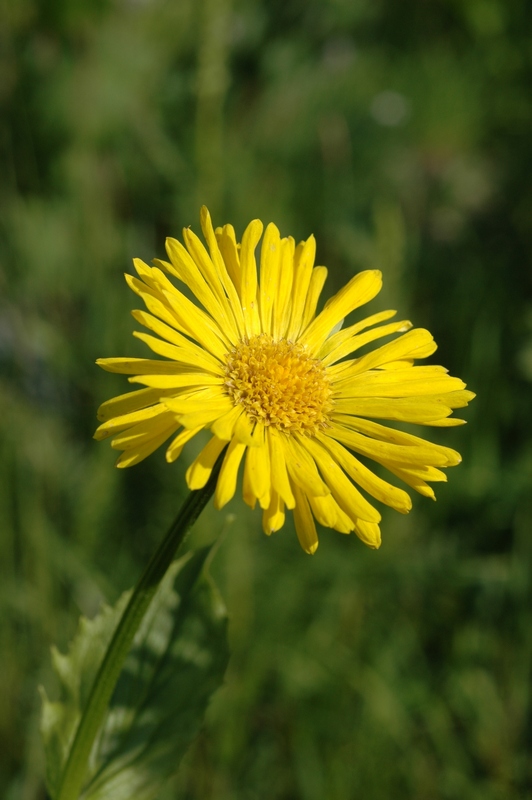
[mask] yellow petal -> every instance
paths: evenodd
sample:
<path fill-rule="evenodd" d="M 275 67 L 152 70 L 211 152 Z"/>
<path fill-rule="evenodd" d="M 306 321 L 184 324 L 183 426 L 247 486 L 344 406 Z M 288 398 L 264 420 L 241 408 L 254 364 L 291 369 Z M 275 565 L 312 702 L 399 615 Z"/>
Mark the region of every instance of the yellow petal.
<path fill-rule="evenodd" d="M 362 334 L 352 336 L 339 345 L 329 353 L 326 357 L 322 359 L 322 363 L 327 366 L 333 363 L 357 350 L 369 343 L 389 335 L 400 332 L 405 332 L 412 328 L 412 323 L 407 320 L 403 320 L 375 328 Z"/>
<path fill-rule="evenodd" d="M 233 407 L 231 401 L 222 395 L 209 397 L 208 390 L 202 390 L 202 392 L 196 392 L 194 396 L 186 395 L 175 398 L 165 398 L 164 401 L 168 408 L 175 413 L 177 420 L 185 427 L 191 429 L 200 426 L 206 427 L 222 416 Z"/>
<path fill-rule="evenodd" d="M 328 272 L 327 268 L 323 266 L 318 266 L 313 269 L 310 283 L 305 303 L 300 330 L 304 331 L 312 321 L 315 316 L 317 306 Z"/>
<path fill-rule="evenodd" d="M 158 403 L 162 393 L 158 390 L 148 389 L 141 389 L 136 391 L 132 391 L 115 397 L 101 404 L 98 409 L 97 416 L 100 421 L 106 421 L 114 417 L 120 416 L 152 405 Z"/>
<path fill-rule="evenodd" d="M 285 519 L 284 502 L 278 493 L 272 490 L 270 504 L 268 508 L 263 511 L 262 521 L 264 533 L 268 535 L 278 530 L 284 525 Z"/>
<path fill-rule="evenodd" d="M 199 238 L 190 228 L 183 228 L 183 238 L 191 260 L 198 270 L 212 294 L 220 305 L 226 306 L 227 302 L 227 298 L 222 280 L 222 275 L 220 268 L 225 272 L 225 266 L 221 259 L 217 267 Z M 204 216 L 202 222 L 207 222 Z"/>
<path fill-rule="evenodd" d="M 379 512 L 368 502 L 351 482 L 342 470 L 334 458 L 316 441 L 306 437 L 302 443 L 308 450 L 317 463 L 321 473 L 333 496 L 345 513 L 352 519 L 360 518 L 369 522 L 379 522 L 381 518 Z"/>
<path fill-rule="evenodd" d="M 181 292 L 168 277 L 165 271 L 156 266 L 147 268 L 149 275 L 144 274 L 143 277 L 144 282 L 154 289 L 158 291 L 162 297 L 167 297 L 169 295 L 181 296 Z"/>
<path fill-rule="evenodd" d="M 308 499 L 313 515 L 319 523 L 325 527 L 333 528 L 337 519 L 337 512 L 338 506 L 331 494 L 325 496 L 319 497 L 308 495 Z"/>
<path fill-rule="evenodd" d="M 379 370 L 386 370 L 405 369 L 414 365 L 414 359 L 412 358 L 408 359 L 404 359 L 395 361 L 388 362 L 379 366 Z"/>
<path fill-rule="evenodd" d="M 248 466 L 248 462 L 246 457 L 242 482 L 242 494 L 244 502 L 253 510 L 255 509 L 257 501 L 257 497 L 251 485 Z"/>
<path fill-rule="evenodd" d="M 454 450 L 448 447 L 434 443 L 409 433 L 391 428 L 369 420 L 346 416 L 337 418 L 343 434 L 343 428 L 353 429 L 374 439 L 405 446 L 418 446 L 424 448 L 428 448 L 438 454 L 446 460 L 446 466 L 455 465 L 460 462 L 460 455 Z M 336 435 L 337 426 L 333 426 L 335 438 L 350 446 L 349 442 Z M 423 465 L 424 470 L 428 465 Z"/>
<path fill-rule="evenodd" d="M 292 307 L 290 321 L 287 333 L 287 338 L 291 341 L 296 340 L 300 331 L 303 320 L 305 306 L 309 289 L 314 264 L 316 249 L 316 244 L 314 236 L 310 236 L 303 244 L 297 260 L 294 264 L 294 280 L 292 294 Z"/>
<path fill-rule="evenodd" d="M 172 275 L 182 282 L 185 282 L 186 279 L 184 274 L 180 268 L 175 264 L 171 262 L 166 261 L 162 259 L 155 258 L 152 260 L 152 264 L 160 269 L 164 272 L 166 272 Z"/>
<path fill-rule="evenodd" d="M 189 441 L 201 431 L 204 427 L 200 426 L 193 429 L 184 429 L 176 436 L 167 449 L 166 454 L 166 459 L 168 463 L 173 463 L 180 455 L 185 444 Z"/>
<path fill-rule="evenodd" d="M 245 410 L 239 417 L 234 427 L 234 435 L 236 439 L 242 443 L 252 447 L 254 447 L 256 443 L 253 434 L 254 424 Z"/>
<path fill-rule="evenodd" d="M 128 450 L 122 453 L 115 465 L 120 468 L 126 468 L 139 463 L 150 455 L 164 443 L 170 434 L 165 430 L 164 432 L 139 447 Z"/>
<path fill-rule="evenodd" d="M 318 539 L 315 525 L 308 501 L 303 491 L 295 484 L 293 484 L 293 490 L 296 501 L 294 512 L 294 519 L 296 531 L 299 541 L 303 550 L 309 554 L 314 554 L 318 546 Z"/>
<path fill-rule="evenodd" d="M 281 440 L 291 484 L 296 484 L 302 488 L 307 494 L 315 496 L 324 496 L 329 494 L 329 489 L 320 476 L 313 457 L 309 454 L 308 450 L 303 446 L 292 436 L 285 436 Z"/>
<path fill-rule="evenodd" d="M 245 469 L 247 473 L 249 484 L 254 496 L 258 499 L 263 510 L 270 506 L 271 482 L 271 471 L 268 444 L 263 435 L 263 443 L 256 446 L 249 447 L 247 451 Z"/>
<path fill-rule="evenodd" d="M 142 299 L 149 311 L 162 319 L 170 325 L 180 330 L 184 330 L 172 311 L 167 302 L 163 293 L 158 289 L 153 289 L 135 277 L 126 273 L 125 278 L 130 289 Z"/>
<path fill-rule="evenodd" d="M 152 315 L 141 311 L 135 310 L 131 312 L 133 317 L 141 324 L 176 347 L 173 358 L 180 363 L 190 364 L 218 374 L 223 374 L 223 369 L 221 365 L 220 360 L 206 351 L 174 329 L 162 322 Z"/>
<path fill-rule="evenodd" d="M 198 342 L 208 351 L 223 361 L 231 345 L 230 339 L 223 333 L 221 328 L 205 313 L 183 295 L 173 295 L 167 294 L 166 297 L 179 322 L 190 336 Z"/>
<path fill-rule="evenodd" d="M 214 409 L 219 410 L 224 414 L 228 407 L 233 407 L 233 404 L 220 388 L 216 386 L 197 389 L 193 388 L 189 390 L 184 390 L 174 397 L 168 397 L 163 400 L 167 407 L 177 415 L 182 415 L 198 411 Z"/>
<path fill-rule="evenodd" d="M 179 426 L 172 414 L 161 414 L 154 418 L 140 422 L 132 427 L 120 433 L 111 441 L 111 445 L 114 449 L 123 450 L 137 449 L 146 442 L 151 441 L 154 437 L 158 437 L 166 431 L 166 438 L 173 434 Z"/>
<path fill-rule="evenodd" d="M 208 429 L 225 411 L 225 407 L 223 408 L 209 408 L 184 414 L 178 416 L 178 421 L 186 428 L 191 429 L 200 426 Z"/>
<path fill-rule="evenodd" d="M 346 328 L 344 328 L 332 334 L 324 341 L 323 345 L 318 354 L 320 359 L 324 359 L 334 350 L 356 334 L 365 329 L 381 322 L 387 320 L 396 315 L 397 311 L 393 310 L 387 310 L 370 316 Z"/>
<path fill-rule="evenodd" d="M 378 549 L 381 544 L 381 534 L 379 525 L 374 523 L 369 523 L 362 520 L 357 520 L 355 527 L 355 532 L 360 539 L 368 546 L 373 549 Z"/>
<path fill-rule="evenodd" d="M 233 343 L 239 339 L 233 316 L 224 294 L 213 264 L 198 237 L 189 230 L 185 229 L 183 234 L 188 250 L 178 241 L 172 238 L 167 238 L 166 247 L 169 258 L 183 276 L 184 281 L 212 318 L 217 321 Z"/>
<path fill-rule="evenodd" d="M 271 469 L 271 477 L 273 489 L 279 494 L 288 508 L 293 509 L 295 504 L 295 500 L 292 492 L 288 475 L 286 461 L 281 439 L 285 435 L 280 433 L 275 427 L 269 427 L 266 432 L 269 445 Z"/>
<path fill-rule="evenodd" d="M 468 390 L 463 390 L 459 391 L 452 391 L 445 394 L 441 395 L 441 399 L 453 409 L 457 408 L 466 407 L 470 401 L 476 397 L 475 393 Z"/>
<path fill-rule="evenodd" d="M 465 387 L 465 383 L 459 379 L 449 376 L 441 367 L 416 367 L 388 371 L 376 370 L 362 373 L 353 378 L 345 379 L 334 384 L 334 395 L 343 398 L 376 397 L 402 397 L 440 395 L 450 392 L 459 391 Z"/>
<path fill-rule="evenodd" d="M 222 330 L 212 317 L 197 306 L 173 285 L 160 270 L 154 268 L 150 270 L 151 277 L 149 281 L 150 287 L 126 275 L 129 284 L 144 300 L 149 310 L 159 316 L 157 309 L 161 312 L 161 305 L 168 310 L 160 317 L 170 324 L 198 341 L 210 351 L 211 347 L 209 343 L 212 336 L 223 341 L 226 347 L 231 343 Z"/>
<path fill-rule="evenodd" d="M 429 425 L 435 427 L 451 427 L 458 426 L 466 424 L 466 420 L 461 419 L 452 417 L 441 419 L 425 423 L 418 423 Z"/>
<path fill-rule="evenodd" d="M 144 291 L 155 292 L 158 296 L 161 291 L 161 281 L 156 279 L 156 274 L 153 269 L 139 258 L 133 258 L 133 264 L 138 275 Z M 138 280 L 133 277 L 134 281 Z"/>
<path fill-rule="evenodd" d="M 357 274 L 332 298 L 328 301 L 323 310 L 309 326 L 302 336 L 300 342 L 308 346 L 311 352 L 317 353 L 332 330 L 340 320 L 344 319 L 350 312 L 373 299 L 380 290 L 382 285 L 382 279 L 381 272 L 377 270 L 368 270 Z"/>
<path fill-rule="evenodd" d="M 404 514 L 408 513 L 411 509 L 412 505 L 411 499 L 407 493 L 401 489 L 392 485 L 376 475 L 341 445 L 326 435 L 318 435 L 318 439 L 344 470 L 355 482 L 376 499 Z"/>
<path fill-rule="evenodd" d="M 260 274 L 260 312 L 262 332 L 272 333 L 272 312 L 278 283 L 281 264 L 281 242 L 279 229 L 271 222 L 266 228 L 261 249 Z"/>
<path fill-rule="evenodd" d="M 295 249 L 295 243 L 293 237 L 289 237 L 281 239 L 281 262 L 279 278 L 274 304 L 273 313 L 273 336 L 276 341 L 284 337 L 286 332 L 290 318 L 291 308 L 291 295 L 294 273 L 294 268 L 293 264 Z"/>
<path fill-rule="evenodd" d="M 241 290 L 242 276 L 238 248 L 234 229 L 232 225 L 226 225 L 222 228 L 216 230 L 216 237 L 219 248 L 230 278 L 236 290 L 239 297 L 241 297 Z"/>
<path fill-rule="evenodd" d="M 235 439 L 233 439 L 228 446 L 227 452 L 224 459 L 218 479 L 214 499 L 214 504 L 216 509 L 220 509 L 224 506 L 231 500 L 235 493 L 239 466 L 247 446 L 242 444 Z"/>
<path fill-rule="evenodd" d="M 255 256 L 255 249 L 262 234 L 263 226 L 261 220 L 253 220 L 247 227 L 243 235 L 240 256 L 242 278 L 241 291 L 242 309 L 246 328 L 246 332 L 249 337 L 260 333 L 260 321 L 257 297 L 257 270 Z"/>
<path fill-rule="evenodd" d="M 147 344 L 153 352 L 166 358 L 171 359 L 179 363 L 185 363 L 181 360 L 186 357 L 187 351 L 183 348 L 177 347 L 148 334 L 142 332 L 134 331 L 133 335 L 140 340 Z M 197 359 L 192 362 L 197 364 Z"/>
<path fill-rule="evenodd" d="M 167 389 L 200 386 L 222 386 L 225 380 L 221 377 L 201 372 L 188 372 L 179 374 L 155 374 L 136 376 L 129 379 L 130 383 L 138 383 L 150 387 L 162 389 Z"/>
<path fill-rule="evenodd" d="M 245 413 L 242 406 L 238 405 L 232 407 L 212 424 L 211 431 L 219 438 L 226 441 L 230 441 L 232 439 L 236 424 L 241 416 Z"/>
<path fill-rule="evenodd" d="M 337 503 L 337 516 L 335 522 L 333 526 L 334 530 L 345 534 L 349 534 L 354 530 L 355 526 L 355 522 L 342 510 Z"/>
<path fill-rule="evenodd" d="M 211 218 L 207 208 L 203 206 L 200 213 L 200 219 L 203 232 L 208 245 L 212 261 L 220 278 L 221 285 L 228 298 L 229 303 L 229 307 L 234 317 L 239 335 L 239 339 L 243 338 L 245 334 L 245 324 L 238 291 L 229 271 L 219 246 L 217 238 L 213 229 Z"/>
<path fill-rule="evenodd" d="M 352 430 L 343 429 L 337 425 L 332 425 L 328 430 L 328 434 L 356 452 L 368 457 L 381 463 L 390 462 L 404 466 L 441 466 L 454 465 L 460 457 L 457 451 L 437 449 L 422 440 L 422 444 L 416 444 L 404 445 L 375 439 Z"/>
<path fill-rule="evenodd" d="M 158 403 L 144 408 L 120 415 L 112 417 L 99 426 L 94 435 L 94 439 L 101 440 L 107 438 L 112 435 L 147 420 L 156 418 L 167 413 L 167 407 L 162 403 Z"/>
<path fill-rule="evenodd" d="M 339 415 L 346 416 L 350 414 L 357 417 L 365 417 L 401 421 L 425 425 L 437 425 L 439 420 L 449 416 L 452 412 L 452 408 L 437 398 L 432 398 L 424 397 L 392 398 L 359 398 L 345 400 L 341 399 L 334 402 L 333 419 L 337 419 Z"/>
<path fill-rule="evenodd" d="M 186 473 L 186 478 L 187 484 L 190 490 L 197 490 L 203 488 L 209 479 L 218 457 L 227 445 L 227 442 L 218 439 L 217 437 L 213 436 L 199 454 L 189 467 Z"/>
<path fill-rule="evenodd" d="M 183 365 L 173 361 L 167 361 L 151 359 L 135 358 L 101 358 L 96 360 L 96 364 L 105 370 L 113 373 L 138 375 L 143 374 L 170 374 L 174 375 L 183 371 Z"/>
<path fill-rule="evenodd" d="M 418 359 L 427 357 L 433 354 L 437 348 L 432 336 L 428 330 L 419 328 L 413 330 L 351 362 L 351 367 L 350 371 L 353 376 L 371 369 L 375 369 L 387 363 L 406 358 L 413 358 Z"/>
<path fill-rule="evenodd" d="M 399 478 L 416 491 L 422 495 L 430 498 L 436 500 L 434 490 L 428 485 L 427 481 L 447 482 L 447 476 L 442 472 L 432 467 L 427 467 L 423 469 L 408 469 L 400 468 L 395 465 L 391 467 L 387 464 L 388 469 Z"/>
<path fill-rule="evenodd" d="M 190 253 L 209 285 L 220 309 L 216 315 L 210 312 L 234 344 L 241 339 L 245 332 L 243 316 L 239 299 L 235 289 L 227 274 L 223 260 L 219 254 L 216 240 L 213 233 L 214 244 L 219 256 L 218 262 L 216 266 L 198 237 L 189 229 L 185 229 L 183 233 L 186 245 Z M 227 296 L 225 286 L 231 291 L 231 303 Z M 226 277 L 225 281 L 221 280 Z M 207 310 L 211 310 L 206 306 Z"/>

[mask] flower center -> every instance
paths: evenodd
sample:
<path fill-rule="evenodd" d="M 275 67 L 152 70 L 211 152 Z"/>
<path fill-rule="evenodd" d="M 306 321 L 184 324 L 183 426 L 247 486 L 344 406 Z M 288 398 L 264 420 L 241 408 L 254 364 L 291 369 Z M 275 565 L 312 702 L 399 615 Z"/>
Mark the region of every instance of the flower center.
<path fill-rule="evenodd" d="M 251 338 L 248 342 L 241 342 L 227 355 L 225 388 L 235 403 L 243 405 L 250 417 L 268 426 L 272 425 L 286 432 L 296 431 L 312 435 L 319 429 L 327 426 L 328 414 L 332 407 L 331 390 L 325 369 L 320 361 L 309 356 L 302 345 L 285 340 L 275 341 L 267 334 L 261 334 Z"/>

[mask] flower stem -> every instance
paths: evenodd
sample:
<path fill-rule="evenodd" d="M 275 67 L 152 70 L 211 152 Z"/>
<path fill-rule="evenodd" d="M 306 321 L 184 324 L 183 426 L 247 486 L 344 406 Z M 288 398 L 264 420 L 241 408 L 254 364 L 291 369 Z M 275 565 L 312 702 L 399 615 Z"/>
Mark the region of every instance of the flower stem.
<path fill-rule="evenodd" d="M 204 489 L 192 491 L 184 502 L 174 522 L 137 583 L 115 631 L 97 674 L 75 735 L 63 773 L 61 786 L 56 800 L 78 800 L 86 774 L 88 761 L 94 741 L 102 723 L 123 665 L 139 626 L 161 581 L 192 526 L 213 494 L 225 451 L 221 453 Z"/>

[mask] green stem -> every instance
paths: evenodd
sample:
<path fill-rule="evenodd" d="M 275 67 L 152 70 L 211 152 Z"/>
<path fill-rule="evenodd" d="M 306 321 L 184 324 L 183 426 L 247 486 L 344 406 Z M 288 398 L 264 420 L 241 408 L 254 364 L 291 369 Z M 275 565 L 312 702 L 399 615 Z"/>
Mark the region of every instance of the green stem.
<path fill-rule="evenodd" d="M 64 770 L 61 786 L 56 800 L 78 800 L 86 774 L 87 764 L 94 741 L 102 723 L 123 665 L 139 626 L 161 581 L 192 526 L 214 492 L 224 453 L 223 451 L 216 463 L 209 480 L 203 489 L 191 492 L 183 504 L 176 519 L 140 578 L 125 609 L 109 645 L 98 672 L 74 738 Z"/>

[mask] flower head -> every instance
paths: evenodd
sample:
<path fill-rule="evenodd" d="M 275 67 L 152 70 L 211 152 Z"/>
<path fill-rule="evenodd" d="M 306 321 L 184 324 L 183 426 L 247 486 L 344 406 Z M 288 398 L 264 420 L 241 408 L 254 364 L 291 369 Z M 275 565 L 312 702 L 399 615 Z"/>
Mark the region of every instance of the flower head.
<path fill-rule="evenodd" d="M 442 366 L 415 366 L 415 360 L 429 357 L 437 348 L 428 330 L 414 329 L 409 321 L 388 322 L 397 312 L 382 311 L 342 329 L 343 318 L 378 295 L 382 282 L 379 270 L 358 273 L 316 314 L 319 297 L 327 275 L 326 267 L 314 267 L 315 237 L 296 245 L 292 237 L 283 238 L 274 224 L 267 225 L 260 250 L 259 281 L 255 253 L 264 228 L 259 220 L 250 222 L 239 245 L 231 225 L 214 230 L 206 207 L 200 213 L 207 249 L 190 229 L 183 230 L 185 246 L 173 238 L 166 241 L 169 261 L 155 260 L 153 268 L 135 258 L 136 278 L 126 274 L 127 283 L 142 299 L 148 311 L 132 311 L 134 318 L 150 332 L 135 332 L 160 359 L 100 358 L 97 363 L 108 371 L 133 375 L 128 380 L 143 387 L 107 401 L 100 408 L 96 439 L 112 437 L 111 446 L 122 451 L 116 466 L 127 467 L 140 462 L 171 437 L 166 453 L 167 462 L 176 461 L 186 443 L 206 428 L 212 436 L 185 475 L 190 490 L 204 487 L 221 452 L 227 446 L 215 492 L 215 506 L 221 509 L 235 494 L 239 467 L 243 461 L 243 498 L 252 508 L 258 502 L 263 511 L 263 528 L 267 535 L 283 527 L 286 508 L 293 510 L 298 538 L 305 552 L 314 553 L 318 545 L 315 522 L 345 533 L 353 531 L 370 547 L 380 546 L 379 514 L 367 495 L 405 514 L 412 508 L 409 494 L 375 474 L 361 458 L 379 463 L 400 480 L 423 495 L 434 498 L 431 482 L 447 480 L 441 469 L 461 462 L 457 452 L 374 420 L 387 420 L 443 427 L 464 422 L 450 417 L 453 409 L 465 406 L 474 396 L 460 379 L 449 376 Z M 356 354 L 364 345 L 394 334 L 400 335 L 361 355 Z M 197 297 L 196 305 L 167 276 L 183 283 Z"/>

